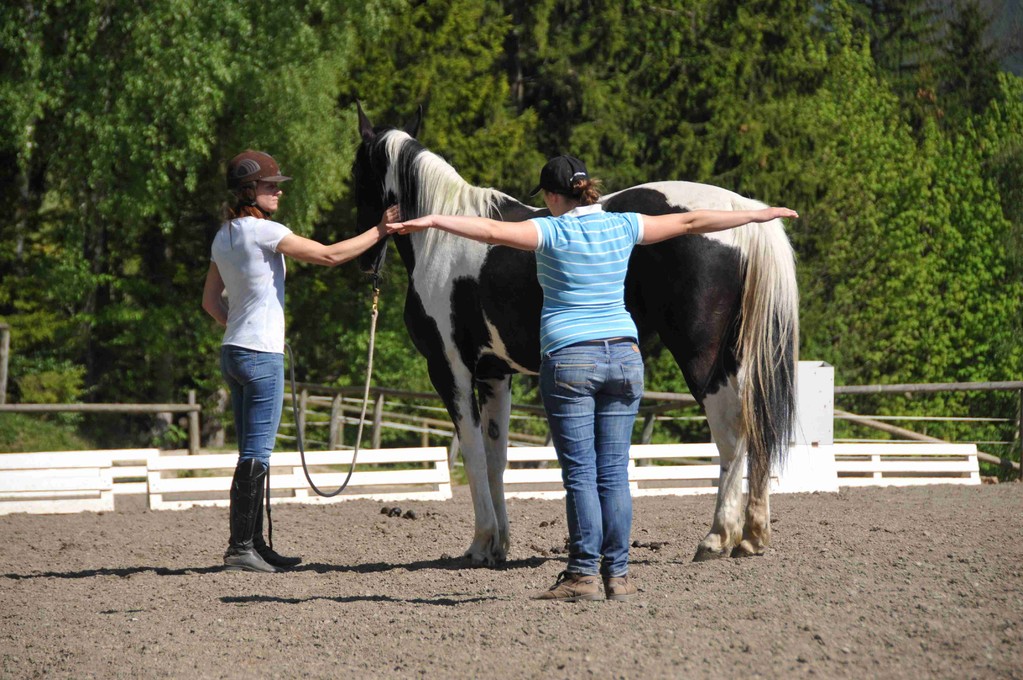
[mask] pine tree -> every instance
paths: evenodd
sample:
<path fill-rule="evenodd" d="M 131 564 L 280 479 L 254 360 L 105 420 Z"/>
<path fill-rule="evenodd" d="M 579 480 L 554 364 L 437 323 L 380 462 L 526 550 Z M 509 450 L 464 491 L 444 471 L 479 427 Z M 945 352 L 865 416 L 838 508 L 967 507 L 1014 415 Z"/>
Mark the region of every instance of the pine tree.
<path fill-rule="evenodd" d="M 995 49 L 985 38 L 992 19 L 983 13 L 978 0 L 957 0 L 954 5 L 954 16 L 949 22 L 939 73 L 940 79 L 938 88 L 942 106 L 949 120 L 947 125 L 955 127 L 967 117 L 981 114 L 999 91 L 998 79 L 999 67 Z"/>
<path fill-rule="evenodd" d="M 923 120 L 942 115 L 936 104 L 937 77 L 936 72 L 940 58 L 940 42 L 943 27 L 939 11 L 929 0 L 850 0 L 854 15 L 854 32 L 869 35 L 871 53 L 876 64 L 884 74 L 901 101 L 914 128 L 921 128 Z"/>

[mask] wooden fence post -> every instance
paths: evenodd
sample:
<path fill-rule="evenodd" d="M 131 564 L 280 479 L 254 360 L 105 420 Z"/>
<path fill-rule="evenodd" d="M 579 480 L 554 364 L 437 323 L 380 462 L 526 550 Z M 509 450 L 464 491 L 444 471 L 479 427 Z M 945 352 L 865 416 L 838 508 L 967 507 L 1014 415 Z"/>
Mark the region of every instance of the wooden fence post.
<path fill-rule="evenodd" d="M 372 440 L 372 448 L 379 449 L 381 442 L 381 434 L 382 416 L 384 400 L 383 394 L 379 393 L 376 398 L 374 406 Z"/>
<path fill-rule="evenodd" d="M 8 324 L 0 324 L 0 404 L 6 404 L 6 395 L 8 375 L 8 366 L 9 348 L 10 330 Z"/>
<path fill-rule="evenodd" d="M 329 432 L 329 441 L 328 446 L 329 450 L 337 450 L 342 442 L 343 426 L 343 415 L 341 411 L 341 400 L 342 398 L 340 393 L 336 393 L 332 399 Z"/>
<path fill-rule="evenodd" d="M 425 448 L 429 447 L 429 431 L 428 433 L 429 424 L 425 418 L 420 420 L 420 424 L 422 428 L 421 439 L 421 447 Z"/>
<path fill-rule="evenodd" d="M 188 412 L 189 446 L 189 454 L 192 455 L 198 454 L 200 446 L 200 441 L 199 412 L 194 410 Z M 191 406 L 197 403 L 195 390 L 188 390 L 188 402 Z"/>
<path fill-rule="evenodd" d="M 641 443 L 645 445 L 651 443 L 653 431 L 656 419 L 654 411 L 650 411 L 645 415 L 643 428 L 641 438 Z"/>
<path fill-rule="evenodd" d="M 297 437 L 301 438 L 297 441 L 306 442 L 306 427 L 306 412 L 308 397 L 308 390 L 303 388 L 301 392 L 300 391 L 298 414 L 298 421 L 296 424 Z"/>
<path fill-rule="evenodd" d="M 651 410 L 644 415 L 643 420 L 643 426 L 641 436 L 641 444 L 646 445 L 651 444 L 653 430 L 655 422 L 655 411 Z M 651 460 L 642 458 L 635 461 L 635 466 L 644 466 L 653 464 Z"/>

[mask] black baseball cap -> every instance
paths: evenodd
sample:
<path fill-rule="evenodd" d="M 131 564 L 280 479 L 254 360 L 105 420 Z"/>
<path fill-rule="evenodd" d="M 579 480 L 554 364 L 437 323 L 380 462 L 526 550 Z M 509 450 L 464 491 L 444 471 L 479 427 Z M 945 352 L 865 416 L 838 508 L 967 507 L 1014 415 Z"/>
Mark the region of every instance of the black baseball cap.
<path fill-rule="evenodd" d="M 529 196 L 535 196 L 541 189 L 551 192 L 569 195 L 573 194 L 573 182 L 583 179 L 588 179 L 588 174 L 585 164 L 580 160 L 570 155 L 560 155 L 549 160 L 542 169 L 540 175 L 540 182 Z"/>

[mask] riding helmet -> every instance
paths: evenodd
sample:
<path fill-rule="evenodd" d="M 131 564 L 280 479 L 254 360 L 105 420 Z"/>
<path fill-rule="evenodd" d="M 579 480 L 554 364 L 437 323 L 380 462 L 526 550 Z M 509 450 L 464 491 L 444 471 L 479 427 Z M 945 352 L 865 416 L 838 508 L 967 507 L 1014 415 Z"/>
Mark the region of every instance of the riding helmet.
<path fill-rule="evenodd" d="M 247 185 L 259 181 L 280 182 L 292 179 L 281 174 L 277 163 L 269 154 L 259 151 L 247 150 L 235 156 L 227 165 L 227 185 L 230 190 L 239 190 Z"/>

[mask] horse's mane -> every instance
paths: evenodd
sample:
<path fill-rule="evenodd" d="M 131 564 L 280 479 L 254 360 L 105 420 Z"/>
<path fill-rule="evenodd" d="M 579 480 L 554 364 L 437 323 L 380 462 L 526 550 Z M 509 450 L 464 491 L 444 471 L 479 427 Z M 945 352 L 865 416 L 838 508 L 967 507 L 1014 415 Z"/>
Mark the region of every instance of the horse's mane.
<path fill-rule="evenodd" d="M 466 182 L 450 164 L 436 154 L 428 150 L 406 133 L 395 129 L 384 134 L 382 140 L 389 161 L 386 182 L 388 186 L 399 187 L 403 202 L 411 199 L 412 204 L 400 206 L 410 218 L 431 214 L 490 216 L 502 193 L 494 189 L 477 187 Z"/>
<path fill-rule="evenodd" d="M 388 160 L 388 168 L 385 183 L 399 198 L 401 212 L 405 219 L 434 214 L 478 216 L 493 216 L 497 211 L 497 205 L 506 194 L 494 189 L 474 186 L 465 181 L 452 166 L 439 156 L 427 149 L 404 131 L 392 130 L 382 134 L 381 142 Z M 411 235 L 423 259 L 429 261 L 436 246 L 455 237 L 441 230 L 431 229 Z M 463 252 L 485 248 L 481 245 L 464 239 L 458 239 L 458 245 Z"/>

